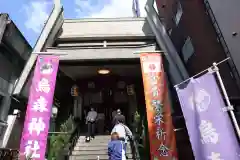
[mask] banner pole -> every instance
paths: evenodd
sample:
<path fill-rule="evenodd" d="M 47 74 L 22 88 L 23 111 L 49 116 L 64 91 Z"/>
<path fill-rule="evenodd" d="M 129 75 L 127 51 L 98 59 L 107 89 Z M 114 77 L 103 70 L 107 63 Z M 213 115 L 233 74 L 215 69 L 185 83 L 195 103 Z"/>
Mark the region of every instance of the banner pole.
<path fill-rule="evenodd" d="M 239 140 L 240 140 L 240 129 L 237 122 L 236 118 L 233 111 L 233 107 L 230 102 L 229 98 L 226 91 L 225 87 L 223 83 L 223 81 L 220 74 L 219 69 L 217 66 L 217 63 L 214 62 L 213 65 L 213 70 L 215 71 L 217 78 L 219 82 L 224 96 L 227 104 L 227 108 L 229 108 L 230 115 L 234 124 L 234 126 L 236 130 Z"/>
<path fill-rule="evenodd" d="M 208 70 L 212 68 L 212 66 L 211 66 L 206 69 L 202 71 L 187 79 L 179 83 L 174 86 L 175 88 L 184 83 L 195 77 L 196 77 L 204 73 L 210 71 Z M 223 60 L 215 64 L 217 65 L 215 66 L 219 65 L 224 62 L 230 59 L 230 57 L 228 57 Z"/>

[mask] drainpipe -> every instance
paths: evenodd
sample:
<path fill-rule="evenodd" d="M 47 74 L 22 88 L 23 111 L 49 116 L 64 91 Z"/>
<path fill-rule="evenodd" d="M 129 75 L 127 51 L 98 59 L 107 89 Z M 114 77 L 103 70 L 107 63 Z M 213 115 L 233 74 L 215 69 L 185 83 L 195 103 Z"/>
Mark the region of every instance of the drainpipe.
<path fill-rule="evenodd" d="M 148 0 L 146 5 L 145 8 L 147 15 L 147 20 L 152 30 L 156 37 L 156 40 L 159 45 L 164 52 L 165 52 L 164 55 L 169 64 L 168 69 L 169 67 L 168 73 L 169 71 L 171 82 L 172 80 L 173 85 L 177 84 L 181 82 L 189 77 L 188 73 L 182 61 L 179 56 L 179 55 L 174 46 L 166 31 L 164 26 L 161 22 L 157 13 L 157 12 L 153 6 L 154 4 L 154 0 Z"/>

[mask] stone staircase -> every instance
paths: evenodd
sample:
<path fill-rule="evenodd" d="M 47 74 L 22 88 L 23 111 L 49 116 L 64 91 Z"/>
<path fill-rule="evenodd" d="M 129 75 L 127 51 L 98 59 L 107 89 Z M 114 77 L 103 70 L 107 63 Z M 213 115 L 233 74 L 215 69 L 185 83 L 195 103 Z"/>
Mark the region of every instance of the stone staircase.
<path fill-rule="evenodd" d="M 107 152 L 108 147 L 108 143 L 110 139 L 110 136 L 96 136 L 95 139 L 88 143 L 85 142 L 85 136 L 80 136 L 73 150 L 71 156 L 70 154 L 69 160 L 108 160 L 108 156 Z M 127 150 L 127 155 L 129 160 L 133 160 L 133 157 L 131 153 L 131 148 L 129 144 L 128 143 Z"/>

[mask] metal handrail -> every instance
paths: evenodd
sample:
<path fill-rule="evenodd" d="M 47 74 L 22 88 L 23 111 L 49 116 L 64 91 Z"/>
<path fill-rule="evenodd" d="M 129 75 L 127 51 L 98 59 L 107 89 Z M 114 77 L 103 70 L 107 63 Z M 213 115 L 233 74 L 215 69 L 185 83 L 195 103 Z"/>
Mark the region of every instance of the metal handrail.
<path fill-rule="evenodd" d="M 71 135 L 70 139 L 69 140 L 70 143 L 68 156 L 70 156 L 71 155 L 74 148 L 80 136 L 80 131 L 79 124 L 77 123 L 75 128 Z"/>
<path fill-rule="evenodd" d="M 133 158 L 135 160 L 140 160 L 140 155 L 138 147 L 138 145 L 137 141 L 134 136 L 131 138 L 131 145 L 130 143 L 131 146 Z"/>

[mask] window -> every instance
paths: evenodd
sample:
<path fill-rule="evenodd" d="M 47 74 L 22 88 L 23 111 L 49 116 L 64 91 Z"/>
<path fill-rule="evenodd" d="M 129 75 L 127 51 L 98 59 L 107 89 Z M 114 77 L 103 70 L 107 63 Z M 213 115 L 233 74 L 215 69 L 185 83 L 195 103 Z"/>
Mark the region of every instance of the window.
<path fill-rule="evenodd" d="M 177 12 L 174 18 L 175 24 L 178 25 L 182 16 L 183 12 L 182 7 L 180 3 L 181 2 L 178 2 L 177 7 Z"/>
<path fill-rule="evenodd" d="M 186 63 L 188 61 L 190 57 L 194 54 L 195 50 L 194 52 L 194 46 L 193 45 L 190 37 L 188 37 L 185 42 L 185 43 L 182 48 L 182 53 L 183 59 Z"/>

